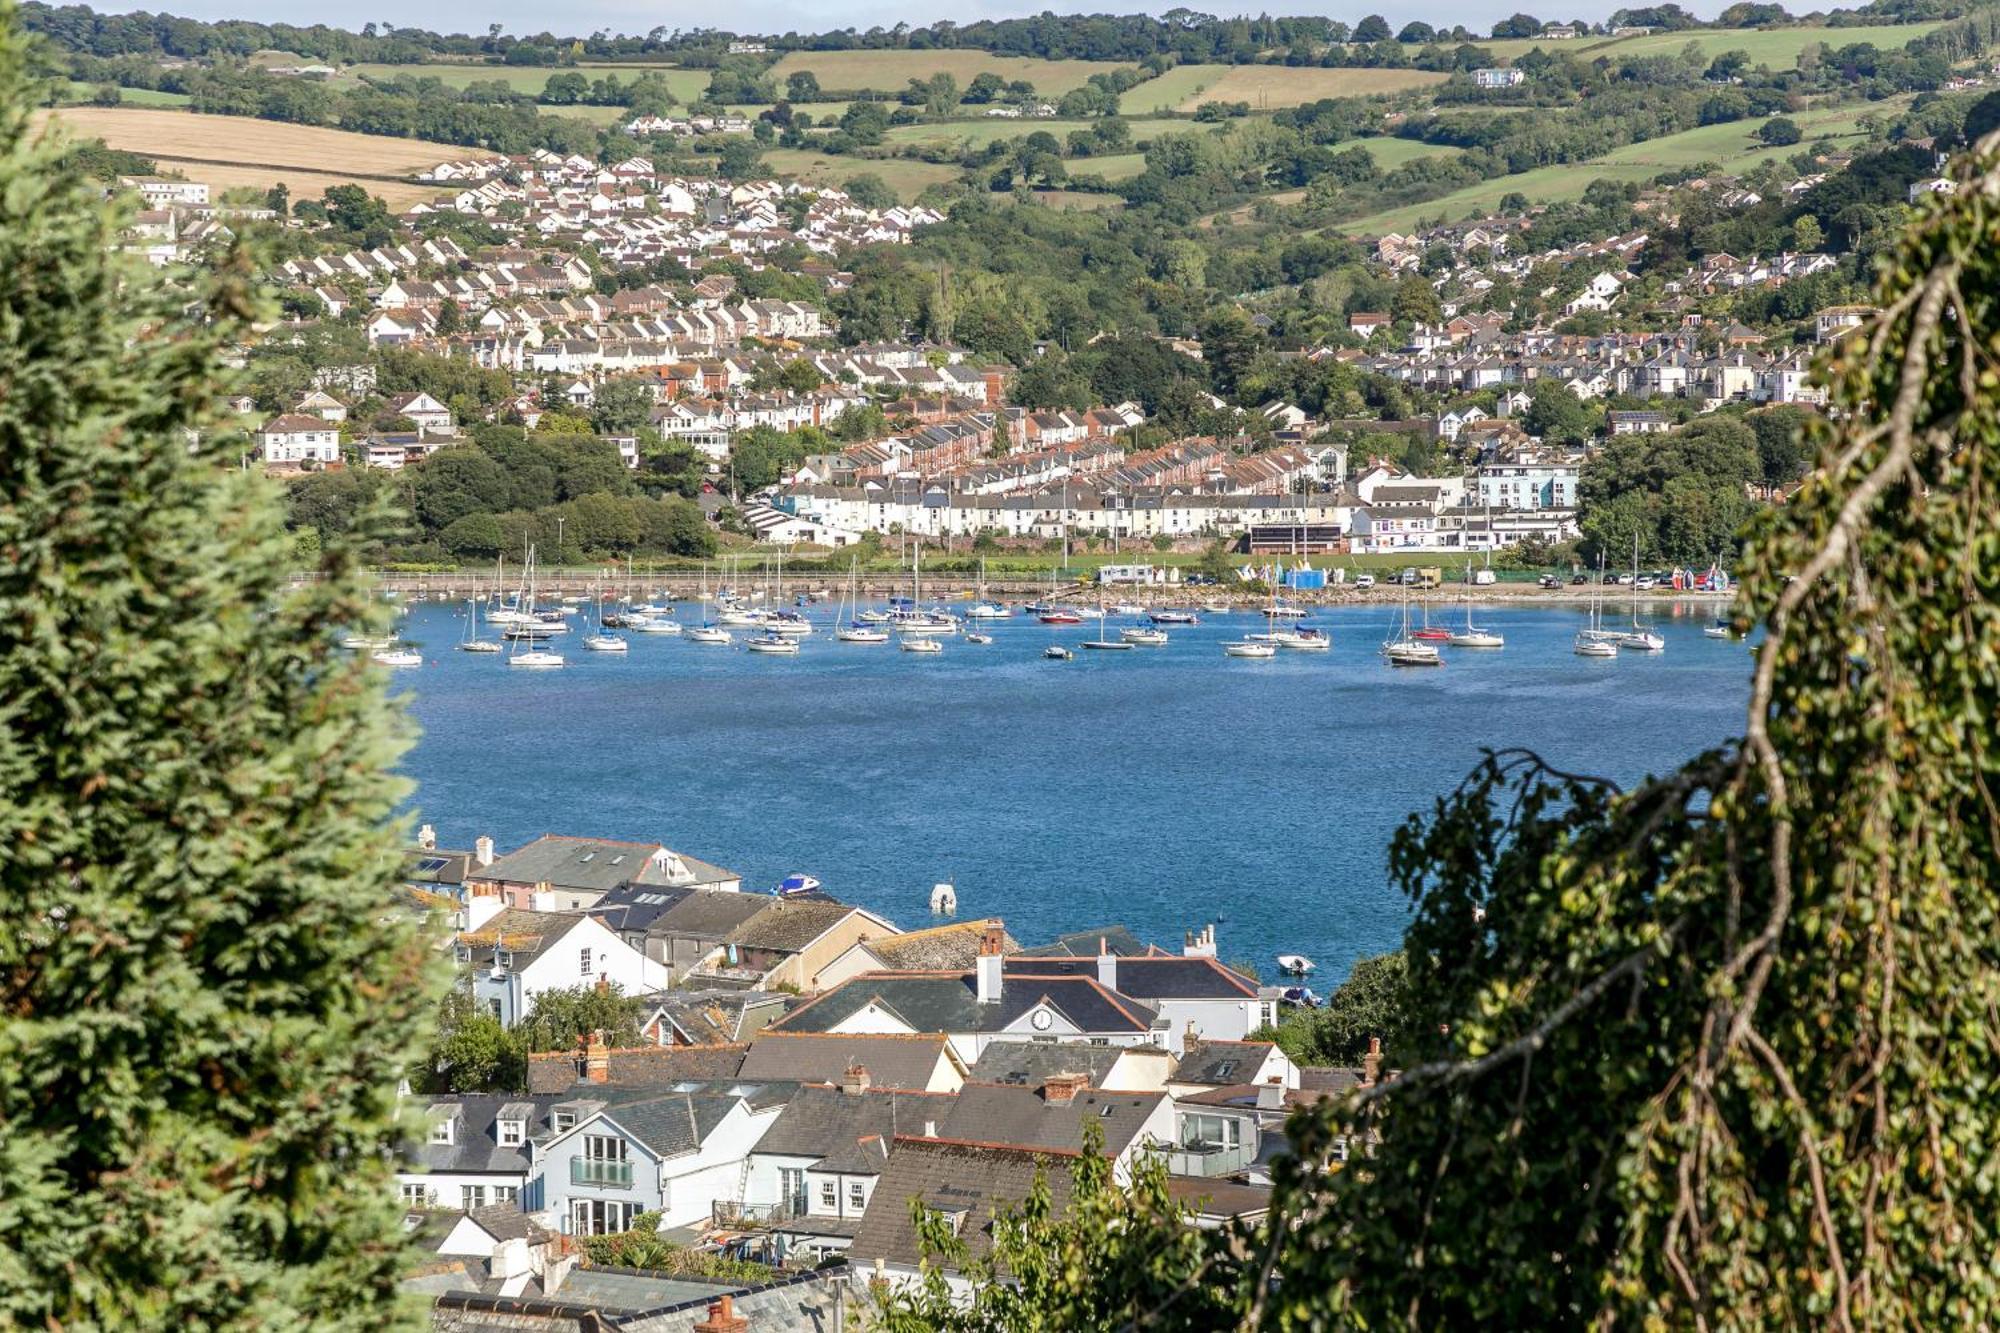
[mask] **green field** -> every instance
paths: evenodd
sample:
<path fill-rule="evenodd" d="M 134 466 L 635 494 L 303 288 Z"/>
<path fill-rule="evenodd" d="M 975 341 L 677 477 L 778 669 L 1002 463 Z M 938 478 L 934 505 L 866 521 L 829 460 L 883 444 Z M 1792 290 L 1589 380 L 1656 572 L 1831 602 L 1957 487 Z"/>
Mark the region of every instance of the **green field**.
<path fill-rule="evenodd" d="M 1093 192 L 1052 190 L 1035 191 L 1036 200 L 1050 207 L 1061 209 L 1093 211 L 1120 208 L 1125 203 L 1120 196 Z"/>
<path fill-rule="evenodd" d="M 1442 216 L 1451 220 L 1491 212 L 1507 193 L 1518 192 L 1539 203 L 1578 199 L 1593 180 L 1644 181 L 1670 170 L 1712 161 L 1726 172 L 1738 173 L 1761 161 L 1792 156 L 1817 139 L 1855 136 L 1860 118 L 1869 114 L 1892 116 L 1902 101 L 1896 100 L 1820 108 L 1791 116 L 1804 132 L 1804 144 L 1772 149 L 1755 138 L 1762 120 L 1746 120 L 1708 126 L 1631 145 L 1589 162 L 1548 167 L 1489 180 L 1424 203 L 1389 210 L 1339 225 L 1341 231 L 1370 235 L 1406 230 L 1420 220 Z"/>
<path fill-rule="evenodd" d="M 1201 91 L 1189 93 L 1175 109 L 1192 113 L 1200 104 L 1211 101 L 1248 103 L 1253 111 L 1271 110 L 1325 99 L 1379 95 L 1429 86 L 1444 81 L 1445 75 L 1418 70 L 1299 67 L 1276 65 L 1244 65 L 1225 67 L 1201 67 L 1223 71 Z M 1148 86 L 1141 84 L 1134 94 Z"/>
<path fill-rule="evenodd" d="M 995 55 L 973 49 L 931 50 L 862 50 L 790 53 L 775 65 L 770 73 L 780 88 L 793 72 L 811 71 L 824 89 L 847 91 L 872 89 L 899 93 L 913 79 L 924 79 L 941 72 L 952 74 L 963 89 L 980 73 L 991 72 L 1008 81 L 1026 80 L 1039 94 L 1052 99 L 1083 85 L 1091 74 L 1129 67 L 1128 63 L 1073 60 L 1053 60 Z"/>
<path fill-rule="evenodd" d="M 821 153 L 803 149 L 773 149 L 763 154 L 763 161 L 774 176 L 788 176 L 823 185 L 840 185 L 854 176 L 866 173 L 879 176 L 906 202 L 912 200 L 928 186 L 958 180 L 961 174 L 956 167 L 903 159 L 868 159 Z"/>
<path fill-rule="evenodd" d="M 1143 83 L 1129 90 L 1121 96 L 1121 110 L 1127 114 L 1143 114 L 1174 110 L 1216 84 L 1231 67 L 1217 64 L 1188 64 L 1175 67 L 1158 78 Z"/>
<path fill-rule="evenodd" d="M 538 95 L 552 75 L 577 72 L 592 80 L 612 74 L 618 75 L 621 83 L 630 83 L 640 72 L 655 72 L 664 75 L 675 96 L 684 103 L 699 100 L 709 84 L 709 71 L 643 64 L 594 65 L 582 64 L 573 67 L 507 66 L 476 64 L 441 64 L 407 65 L 357 64 L 343 71 L 341 78 L 333 82 L 357 82 L 361 76 L 392 78 L 406 75 L 437 79 L 450 87 L 463 88 L 474 82 L 502 82 L 515 91 Z"/>
<path fill-rule="evenodd" d="M 186 107 L 190 100 L 186 94 L 126 87 L 120 87 L 120 105 L 155 107 Z M 66 104 L 87 104 L 94 98 L 98 85 L 69 81 L 62 100 Z"/>
<path fill-rule="evenodd" d="M 1144 153 L 1131 153 L 1068 159 L 1066 166 L 1071 175 L 1096 175 L 1109 182 L 1123 181 L 1139 174 L 1145 169 Z"/>
<path fill-rule="evenodd" d="M 1417 159 L 1454 154 L 1461 150 L 1451 146 L 1428 143 L 1418 140 L 1384 136 L 1343 142 L 1329 146 L 1337 152 L 1358 146 L 1366 149 L 1374 159 L 1379 169 L 1386 173 Z"/>
<path fill-rule="evenodd" d="M 1941 26 L 1938 21 L 1907 24 L 1845 27 L 1793 27 L 1763 30 L 1722 29 L 1660 32 L 1629 38 L 1584 37 L 1553 41 L 1542 39 L 1510 39 L 1475 43 L 1505 63 L 1536 49 L 1556 52 L 1589 53 L 1589 57 L 1676 54 L 1692 42 L 1709 58 L 1731 50 L 1744 50 L 1753 63 L 1785 68 L 1794 64 L 1799 51 L 1812 42 L 1825 42 L 1831 49 L 1865 42 L 1886 49 L 1899 48 Z"/>
<path fill-rule="evenodd" d="M 1048 132 L 1061 141 L 1074 131 L 1091 129 L 1093 121 L 1081 119 L 1026 119 L 987 118 L 975 120 L 896 126 L 885 132 L 885 142 L 901 145 L 922 145 L 951 148 L 982 148 L 993 142 L 1022 138 L 1038 131 Z M 1134 142 L 1143 142 L 1161 133 L 1209 130 L 1213 129 L 1184 119 L 1134 119 L 1129 122 Z"/>

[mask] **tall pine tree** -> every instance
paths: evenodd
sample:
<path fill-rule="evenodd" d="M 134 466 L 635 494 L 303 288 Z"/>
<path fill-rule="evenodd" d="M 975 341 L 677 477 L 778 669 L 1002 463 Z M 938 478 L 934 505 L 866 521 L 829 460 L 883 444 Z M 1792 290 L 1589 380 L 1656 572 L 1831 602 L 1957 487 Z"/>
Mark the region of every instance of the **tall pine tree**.
<path fill-rule="evenodd" d="M 0 1071 L 0 1325 L 55 1329 L 395 1328 L 412 1314 L 395 1286 L 403 1260 L 386 1151 L 394 1140 L 395 1087 L 429 1012 L 427 951 L 391 910 L 398 842 L 392 814 L 406 787 L 388 774 L 406 730 L 367 667 L 341 658 L 334 633 L 373 614 L 358 568 L 334 551 L 315 587 L 288 588 L 289 542 L 268 483 L 240 471 L 222 423 L 218 352 L 253 310 L 240 260 L 202 294 L 164 282 L 116 250 L 123 209 L 59 163 L 59 145 L 31 129 L 24 45 L 10 4 L 0 11 Z M 189 431 L 217 441 L 191 453 Z"/>

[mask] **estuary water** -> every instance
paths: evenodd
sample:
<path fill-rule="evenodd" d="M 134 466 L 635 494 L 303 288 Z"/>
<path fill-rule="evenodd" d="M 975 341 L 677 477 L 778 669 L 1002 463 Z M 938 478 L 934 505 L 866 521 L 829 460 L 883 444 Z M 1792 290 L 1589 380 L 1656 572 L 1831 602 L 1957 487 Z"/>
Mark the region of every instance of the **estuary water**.
<path fill-rule="evenodd" d="M 1200 626 L 1172 628 L 1168 646 L 1045 660 L 1044 647 L 1097 637 L 1097 624 L 1052 628 L 1027 615 L 990 625 L 990 646 L 950 639 L 936 656 L 834 641 L 829 607 L 812 611 L 820 628 L 796 657 L 761 656 L 730 648 L 634 633 L 623 656 L 585 651 L 582 627 L 553 641 L 568 666 L 544 672 L 507 667 L 505 656 L 454 652 L 465 621 L 452 605 L 418 604 L 402 626 L 426 662 L 395 674 L 424 733 L 404 765 L 419 784 L 414 806 L 446 846 L 467 847 L 483 833 L 505 850 L 544 832 L 649 840 L 742 872 L 751 892 L 798 871 L 909 929 L 930 924 L 928 892 L 941 879 L 956 884 L 960 916 L 999 916 L 1024 944 L 1115 922 L 1173 949 L 1184 931 L 1216 920 L 1222 957 L 1252 961 L 1271 980 L 1278 951 L 1315 958 L 1322 992 L 1358 957 L 1397 947 L 1410 907 L 1386 879 L 1387 841 L 1405 817 L 1455 787 L 1487 747 L 1532 747 L 1557 766 L 1629 782 L 1664 771 L 1741 731 L 1751 659 L 1743 644 L 1703 637 L 1711 608 L 1690 601 L 1648 606 L 1647 623 L 1666 637 L 1666 651 L 1595 661 L 1571 653 L 1585 609 L 1561 604 L 1480 607 L 1478 623 L 1507 637 L 1502 651 L 1446 650 L 1442 669 L 1391 669 L 1378 653 L 1398 614 L 1388 604 L 1317 611 L 1332 651 L 1230 660 L 1219 645 L 1265 627 L 1259 614 L 1203 615 Z"/>

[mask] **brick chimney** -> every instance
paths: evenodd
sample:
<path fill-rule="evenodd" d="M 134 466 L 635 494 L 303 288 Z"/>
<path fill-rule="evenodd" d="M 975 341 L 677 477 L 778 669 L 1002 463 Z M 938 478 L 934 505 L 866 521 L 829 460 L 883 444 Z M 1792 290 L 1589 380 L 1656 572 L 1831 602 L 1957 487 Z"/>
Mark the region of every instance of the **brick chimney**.
<path fill-rule="evenodd" d="M 585 1078 L 590 1082 L 602 1084 L 609 1082 L 609 1049 L 603 1030 L 594 1030 L 585 1037 L 583 1069 Z"/>
<path fill-rule="evenodd" d="M 1049 1076 L 1044 1082 L 1042 1090 L 1045 1102 L 1050 1105 L 1067 1105 L 1072 1103 L 1079 1092 L 1088 1086 L 1088 1076 L 1083 1074 L 1060 1074 Z"/>
<path fill-rule="evenodd" d="M 998 919 L 987 919 L 981 936 L 976 964 L 976 999 L 981 1004 L 999 1003 L 1003 989 L 1003 974 L 1004 924 Z"/>
<path fill-rule="evenodd" d="M 1369 1047 L 1362 1064 L 1363 1071 L 1362 1086 L 1371 1088 L 1378 1082 L 1381 1060 L 1381 1043 L 1379 1037 L 1370 1037 Z"/>
<path fill-rule="evenodd" d="M 844 1093 L 856 1097 L 868 1090 L 871 1085 L 871 1077 L 865 1066 L 855 1062 L 846 1068 L 841 1086 Z"/>
<path fill-rule="evenodd" d="M 724 1294 L 717 1300 L 709 1303 L 706 1318 L 692 1325 L 691 1333 L 746 1333 L 749 1327 L 748 1319 L 735 1313 L 732 1295 Z"/>

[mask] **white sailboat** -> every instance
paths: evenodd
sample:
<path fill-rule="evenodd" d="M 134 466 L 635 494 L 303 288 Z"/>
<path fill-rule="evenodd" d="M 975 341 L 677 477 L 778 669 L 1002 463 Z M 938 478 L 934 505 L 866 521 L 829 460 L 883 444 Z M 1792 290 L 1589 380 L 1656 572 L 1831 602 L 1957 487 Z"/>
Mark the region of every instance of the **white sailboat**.
<path fill-rule="evenodd" d="M 1411 630 L 1409 601 L 1406 596 L 1403 602 L 1401 628 L 1382 644 L 1382 655 L 1392 667 L 1418 667 L 1443 666 L 1443 659 L 1434 643 L 1414 638 Z"/>
<path fill-rule="evenodd" d="M 1453 631 L 1447 641 L 1450 646 L 1461 648 L 1482 649 L 1499 649 L 1505 646 L 1505 638 L 1497 633 L 1475 627 L 1472 619 L 1471 600 L 1468 594 L 1465 603 L 1465 626 L 1463 630 Z M 1471 567 L 1469 559 L 1467 565 L 1467 583 L 1471 584 Z"/>
<path fill-rule="evenodd" d="M 707 570 L 704 564 L 702 572 L 701 603 L 703 611 L 703 620 L 701 624 L 687 627 L 684 632 L 684 641 L 707 646 L 726 646 L 732 642 L 732 637 L 728 630 L 722 627 L 709 615 L 710 593 L 707 577 Z"/>
<path fill-rule="evenodd" d="M 395 668 L 414 667 L 421 666 L 423 660 L 420 654 L 406 647 L 386 647 L 373 652 L 370 660 L 379 665 Z"/>
<path fill-rule="evenodd" d="M 986 575 L 985 558 L 981 557 L 977 594 L 977 602 L 965 611 L 965 619 L 977 621 L 1002 620 L 1011 618 L 1013 613 L 1010 608 L 988 600 L 986 592 Z"/>
<path fill-rule="evenodd" d="M 478 619 L 479 603 L 477 598 L 467 598 L 467 622 L 465 634 L 457 648 L 461 651 L 486 654 L 501 652 L 501 645 L 489 640 L 484 640 L 478 637 Z"/>
<path fill-rule="evenodd" d="M 598 624 L 596 632 L 587 635 L 581 640 L 586 649 L 597 652 L 624 653 L 628 651 L 628 644 L 624 637 L 608 632 L 604 624 L 602 595 L 595 599 Z"/>
<path fill-rule="evenodd" d="M 848 587 L 837 610 L 835 635 L 836 641 L 844 643 L 875 644 L 887 643 L 889 636 L 887 632 L 856 618 L 858 607 L 858 555 L 852 560 Z"/>
<path fill-rule="evenodd" d="M 551 669 L 564 667 L 565 661 L 562 655 L 549 651 L 545 647 L 531 646 L 524 651 L 522 644 L 533 645 L 537 636 L 524 633 L 517 637 L 510 631 L 509 637 L 513 639 L 513 650 L 508 657 L 508 666 L 529 669 Z M 534 594 L 533 585 L 534 549 L 530 546 L 525 564 L 523 600 L 519 606 L 530 622 L 534 621 Z M 526 629 L 527 625 L 516 625 L 515 630 Z"/>
<path fill-rule="evenodd" d="M 1106 637 L 1105 622 L 1106 612 L 1104 606 L 1100 603 L 1099 614 L 1099 634 L 1096 639 L 1084 641 L 1081 646 L 1086 650 L 1117 651 L 1130 651 L 1136 646 L 1123 638 L 1113 640 Z"/>
<path fill-rule="evenodd" d="M 1617 657 L 1619 648 L 1618 637 L 1614 632 L 1609 634 L 1601 629 L 1599 603 L 1603 574 L 1603 559 L 1600 553 L 1599 578 L 1593 586 L 1589 614 L 1589 626 L 1576 636 L 1573 648 L 1574 654 L 1589 658 L 1604 659 Z"/>
<path fill-rule="evenodd" d="M 1121 638 L 1128 643 L 1140 646 L 1153 647 L 1166 646 L 1169 641 L 1168 631 L 1147 626 L 1125 627 L 1121 632 Z"/>
<path fill-rule="evenodd" d="M 900 649 L 904 652 L 923 654 L 937 654 L 943 652 L 943 644 L 938 638 L 925 634 L 912 635 L 907 633 L 900 637 Z"/>
<path fill-rule="evenodd" d="M 1224 655 L 1234 658 L 1255 659 L 1259 660 L 1274 658 L 1278 651 L 1277 646 L 1271 643 L 1246 640 L 1223 643 Z"/>
<path fill-rule="evenodd" d="M 1666 646 L 1664 637 L 1643 627 L 1638 618 L 1637 592 L 1639 559 L 1639 535 L 1635 530 L 1633 542 L 1633 578 L 1635 591 L 1632 612 L 1632 627 L 1630 631 L 1621 631 L 1616 634 L 1616 641 L 1620 647 L 1647 652 L 1663 652 Z"/>

